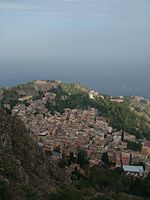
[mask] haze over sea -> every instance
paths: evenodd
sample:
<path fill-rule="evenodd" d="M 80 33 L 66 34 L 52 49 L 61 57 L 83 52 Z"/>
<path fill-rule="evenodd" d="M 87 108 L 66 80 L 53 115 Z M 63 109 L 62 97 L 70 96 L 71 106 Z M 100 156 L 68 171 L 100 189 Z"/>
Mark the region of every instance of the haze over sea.
<path fill-rule="evenodd" d="M 128 0 L 124 1 L 118 0 L 29 0 L 6 0 L 4 1 L 0 0 L 0 87 L 10 86 L 38 79 L 47 79 L 52 80 L 57 79 L 66 82 L 79 82 L 101 92 L 112 95 L 137 95 L 150 98 L 150 92 L 149 88 L 150 84 L 150 0 Z"/>

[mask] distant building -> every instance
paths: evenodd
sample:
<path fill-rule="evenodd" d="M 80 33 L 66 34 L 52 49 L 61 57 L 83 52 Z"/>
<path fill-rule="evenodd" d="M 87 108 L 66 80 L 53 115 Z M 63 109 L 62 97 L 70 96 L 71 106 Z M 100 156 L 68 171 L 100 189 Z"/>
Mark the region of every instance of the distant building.
<path fill-rule="evenodd" d="M 116 167 L 121 167 L 121 156 L 120 152 L 116 152 L 116 166 L 114 167 L 118 168 Z"/>
<path fill-rule="evenodd" d="M 150 154 L 150 141 L 149 140 L 145 140 L 143 144 L 141 154 L 144 156 L 149 156 Z"/>
<path fill-rule="evenodd" d="M 35 80 L 34 83 L 37 84 L 45 84 L 48 83 L 44 80 Z"/>
<path fill-rule="evenodd" d="M 136 141 L 136 137 L 135 136 L 125 132 L 124 131 L 123 136 L 124 141 L 136 142 L 134 141 Z"/>
<path fill-rule="evenodd" d="M 129 175 L 143 175 L 144 171 L 144 170 L 143 166 L 135 166 L 127 165 L 123 165 L 123 168 L 124 172 L 128 174 Z"/>
<path fill-rule="evenodd" d="M 24 101 L 31 100 L 33 96 L 22 96 L 24 97 L 20 97 L 18 100 L 22 102 Z"/>
<path fill-rule="evenodd" d="M 121 155 L 121 161 L 122 165 L 129 165 L 130 164 L 130 160 L 131 158 L 130 153 L 124 152 L 122 152 Z"/>
<path fill-rule="evenodd" d="M 112 127 L 108 126 L 107 131 L 109 134 L 112 133 L 113 129 Z"/>
<path fill-rule="evenodd" d="M 89 93 L 89 98 L 91 99 L 95 99 L 99 94 L 99 93 L 93 90 L 92 89 Z"/>
<path fill-rule="evenodd" d="M 46 131 L 38 133 L 38 136 L 47 136 L 48 135 L 48 131 Z"/>

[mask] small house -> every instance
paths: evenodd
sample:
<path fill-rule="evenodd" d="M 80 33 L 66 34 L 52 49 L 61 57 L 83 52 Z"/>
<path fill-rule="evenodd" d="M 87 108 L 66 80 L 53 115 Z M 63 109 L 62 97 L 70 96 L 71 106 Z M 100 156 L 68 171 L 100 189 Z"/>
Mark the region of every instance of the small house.
<path fill-rule="evenodd" d="M 126 174 L 129 175 L 138 175 L 142 176 L 144 172 L 144 170 L 143 166 L 135 166 L 127 165 L 123 165 L 123 169 Z"/>

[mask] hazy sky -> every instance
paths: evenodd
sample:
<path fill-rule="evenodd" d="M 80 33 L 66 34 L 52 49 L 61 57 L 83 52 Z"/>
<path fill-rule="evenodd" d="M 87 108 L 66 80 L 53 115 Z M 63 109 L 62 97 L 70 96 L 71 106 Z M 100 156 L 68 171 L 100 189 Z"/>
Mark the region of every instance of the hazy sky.
<path fill-rule="evenodd" d="M 134 61 L 143 61 L 150 62 L 150 0 L 0 0 L 0 58 L 9 58 L 13 57 L 18 58 L 49 58 L 66 60 L 79 59 L 84 60 L 86 59 L 92 62 L 92 60 L 99 60 Z"/>

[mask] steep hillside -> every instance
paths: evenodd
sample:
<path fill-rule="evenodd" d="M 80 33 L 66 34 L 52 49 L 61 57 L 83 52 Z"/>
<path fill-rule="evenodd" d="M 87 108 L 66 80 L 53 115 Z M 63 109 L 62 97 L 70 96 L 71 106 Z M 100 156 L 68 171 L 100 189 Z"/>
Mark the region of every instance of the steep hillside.
<path fill-rule="evenodd" d="M 131 108 L 135 113 L 141 117 L 141 125 L 142 127 L 145 123 L 145 125 L 149 130 L 150 128 L 150 100 L 148 99 L 142 98 L 144 97 L 140 97 L 136 96 L 138 97 L 133 97 L 129 98 L 129 102 L 131 106 Z"/>
<path fill-rule="evenodd" d="M 53 183 L 52 177 L 51 166 L 48 160 L 42 150 L 33 142 L 21 121 L 17 119 L 12 117 L 4 111 L 0 109 L 0 196 L 1 200 L 10 199 L 16 200 L 25 199 L 46 199 L 51 191 L 52 189 L 52 181 Z"/>

